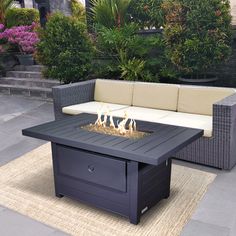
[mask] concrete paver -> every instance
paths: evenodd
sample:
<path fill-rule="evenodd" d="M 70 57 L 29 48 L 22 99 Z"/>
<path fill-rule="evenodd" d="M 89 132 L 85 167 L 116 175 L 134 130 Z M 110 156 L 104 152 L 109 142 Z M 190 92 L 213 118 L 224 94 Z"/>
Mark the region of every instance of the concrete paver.
<path fill-rule="evenodd" d="M 190 220 L 190 221 L 187 226 L 186 226 L 182 232 L 181 236 L 229 236 L 230 231 L 228 230 L 230 229 L 226 228 L 209 224 L 194 220 Z"/>
<path fill-rule="evenodd" d="M 21 235 L 22 236 L 39 236 L 46 235 L 44 236 L 52 235 L 55 231 L 55 229 L 54 229 L 27 217 L 24 216 L 13 211 L 7 209 L 3 211 L 0 211 L 0 235 L 5 236 Z M 65 235 L 67 234 L 61 233 L 61 235 Z"/>

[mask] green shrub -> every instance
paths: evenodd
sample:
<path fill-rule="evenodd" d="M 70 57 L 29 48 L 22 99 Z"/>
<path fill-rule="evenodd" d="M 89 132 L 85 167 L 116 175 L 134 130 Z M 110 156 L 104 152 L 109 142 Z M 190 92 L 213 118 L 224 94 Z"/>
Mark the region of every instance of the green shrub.
<path fill-rule="evenodd" d="M 157 81 L 163 67 L 167 60 L 165 54 L 164 46 L 165 46 L 163 39 L 160 35 L 145 37 L 138 34 L 137 35 L 138 27 L 136 24 L 128 24 L 121 28 L 113 28 L 99 27 L 97 30 L 97 49 L 100 55 L 104 57 L 109 57 L 113 61 L 106 66 L 110 71 L 112 64 L 113 73 L 116 64 L 116 74 L 117 74 L 124 79 L 131 80 Z M 106 74 L 104 69 L 103 72 Z"/>
<path fill-rule="evenodd" d="M 131 0 L 130 6 L 129 8 L 129 12 L 132 16 L 132 20 L 136 23 L 138 23 L 141 28 L 150 28 L 154 27 L 156 28 L 160 28 L 160 26 L 163 26 L 164 19 L 163 12 L 161 5 L 163 2 L 163 0 Z"/>
<path fill-rule="evenodd" d="M 85 23 L 86 19 L 86 11 L 84 5 L 78 0 L 71 0 L 71 6 L 72 16 L 78 20 Z"/>
<path fill-rule="evenodd" d="M 39 22 L 39 11 L 35 9 L 17 8 L 12 8 L 8 10 L 6 14 L 6 23 L 8 28 L 10 28 L 14 26 L 27 25 L 31 25 L 33 21 L 34 22 L 36 23 Z"/>
<path fill-rule="evenodd" d="M 169 57 L 173 64 L 184 74 L 194 78 L 200 78 L 198 77 L 206 76 L 207 70 L 214 68 L 221 63 L 228 59 L 231 52 L 231 27 L 230 4 L 228 0 L 221 1 L 221 0 L 170 0 L 165 2 L 162 6 L 165 12 L 165 17 L 166 23 L 164 33 L 166 43 Z"/>
<path fill-rule="evenodd" d="M 145 68 L 146 62 L 145 60 L 135 58 L 135 57 L 131 59 L 128 59 L 128 56 L 127 52 L 124 52 L 120 51 L 120 61 L 119 68 L 121 71 L 121 78 L 125 79 L 123 80 L 136 81 L 157 81 L 158 78 L 151 74 L 152 73 Z"/>
<path fill-rule="evenodd" d="M 117 28 L 108 28 L 103 26 L 99 26 L 97 29 L 97 46 L 100 52 L 105 56 L 109 55 L 110 56 L 114 57 L 118 57 L 119 55 L 120 50 L 125 51 L 132 57 L 136 56 L 137 54 L 141 54 L 145 53 L 146 49 L 142 47 L 143 39 L 136 34 L 138 30 L 138 29 L 137 25 L 133 24 L 129 24 L 119 29 Z"/>
<path fill-rule="evenodd" d="M 43 64 L 47 66 L 46 74 L 51 78 L 57 79 L 66 83 L 75 82 L 80 80 L 84 80 L 90 72 L 93 48 L 90 40 L 87 34 L 85 25 L 71 17 L 67 17 L 60 13 L 56 13 L 50 17 L 46 25 L 46 29 L 41 32 L 40 37 L 40 42 L 38 45 L 37 59 Z"/>

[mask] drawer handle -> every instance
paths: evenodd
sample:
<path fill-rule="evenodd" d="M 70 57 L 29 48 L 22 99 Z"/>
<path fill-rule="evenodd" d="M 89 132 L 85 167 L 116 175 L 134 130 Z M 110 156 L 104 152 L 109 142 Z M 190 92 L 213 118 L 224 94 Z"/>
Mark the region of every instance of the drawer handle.
<path fill-rule="evenodd" d="M 92 173 L 92 171 L 93 173 L 95 169 L 93 165 L 89 165 L 88 167 L 88 171 Z"/>

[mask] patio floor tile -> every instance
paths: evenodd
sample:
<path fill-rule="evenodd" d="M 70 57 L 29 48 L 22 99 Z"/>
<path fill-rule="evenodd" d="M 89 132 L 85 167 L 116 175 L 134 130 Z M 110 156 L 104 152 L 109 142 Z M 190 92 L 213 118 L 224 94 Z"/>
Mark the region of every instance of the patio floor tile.
<path fill-rule="evenodd" d="M 45 103 L 41 105 L 36 108 L 31 110 L 26 113 L 26 115 L 35 119 L 36 117 L 40 118 L 41 122 L 43 121 L 48 122 L 52 120 L 54 120 L 53 106 L 52 103 Z"/>
<path fill-rule="evenodd" d="M 236 222 L 235 220 L 233 228 L 230 230 L 230 236 L 235 236 L 236 234 Z"/>
<path fill-rule="evenodd" d="M 0 123 L 2 123 L 14 117 L 18 116 L 24 112 L 26 112 L 43 104 L 44 102 L 36 100 L 32 100 L 27 98 L 20 98 L 16 96 L 7 96 L 1 95 L 0 98 Z"/>
<path fill-rule="evenodd" d="M 234 224 L 234 222 L 236 218 L 236 214 L 235 209 L 231 209 L 236 206 L 227 207 L 222 206 L 225 204 L 217 205 L 214 206 L 216 207 L 204 207 L 204 204 L 197 209 L 197 210 L 193 216 L 192 219 L 196 220 L 200 220 L 205 223 L 219 225 L 217 226 L 232 228 Z"/>
<path fill-rule="evenodd" d="M 0 140 L 1 144 L 0 147 L 0 151 L 1 151 L 17 143 L 21 140 L 23 140 L 23 138 L 21 134 L 20 135 L 20 131 L 12 133 L 13 134 L 8 134 L 2 131 L 0 131 Z M 1 160 L 1 155 L 0 158 Z"/>
<path fill-rule="evenodd" d="M 43 144 L 47 142 L 46 141 L 34 139 L 32 138 L 24 138 L 26 139 L 21 139 L 16 143 L 9 146 L 2 150 L 0 150 L 0 166 L 1 166 L 19 157 Z"/>
<path fill-rule="evenodd" d="M 236 178 L 236 168 L 234 168 L 230 171 L 223 171 L 219 172 L 219 174 L 216 178 L 214 182 L 214 185 L 212 186 L 216 185 L 222 187 L 220 188 L 229 189 L 235 188 Z"/>
<path fill-rule="evenodd" d="M 22 115 L 15 117 L 12 119 L 7 121 L 2 124 L 0 124 L 0 132 L 3 132 L 11 135 L 12 134 L 14 135 L 16 132 L 21 134 L 21 129 L 25 128 L 39 124 L 39 122 L 41 122 L 45 121 L 38 118 L 37 117 L 37 116 L 34 117 L 23 114 Z"/>
<path fill-rule="evenodd" d="M 0 235 L 9 236 L 17 235 L 28 236 L 40 236 L 45 235 L 43 236 L 49 235 L 55 231 L 54 229 L 47 226 L 43 224 L 21 215 L 13 211 L 7 209 L 3 211 L 0 211 Z"/>
<path fill-rule="evenodd" d="M 184 229 L 181 234 L 181 236 L 229 236 L 229 229 L 224 227 L 220 227 L 215 225 L 209 224 L 204 223 L 199 221 L 193 220 L 191 220 Z"/>
<path fill-rule="evenodd" d="M 6 209 L 2 206 L 0 206 L 0 212 L 4 210 Z"/>
<path fill-rule="evenodd" d="M 219 185 L 215 185 L 214 182 L 209 189 L 207 193 L 201 202 L 196 211 L 192 217 L 192 219 L 201 221 L 202 222 L 216 225 L 224 227 L 232 228 L 236 219 L 236 192 L 235 188 L 228 189 L 227 192 L 223 187 L 222 189 Z"/>
<path fill-rule="evenodd" d="M 67 236 L 69 235 L 61 231 L 55 231 L 48 236 Z"/>

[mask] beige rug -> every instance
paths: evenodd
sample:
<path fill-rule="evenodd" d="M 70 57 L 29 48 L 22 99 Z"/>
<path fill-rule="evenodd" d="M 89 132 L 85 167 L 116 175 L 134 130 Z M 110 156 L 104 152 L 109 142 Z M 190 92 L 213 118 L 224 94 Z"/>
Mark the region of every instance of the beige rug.
<path fill-rule="evenodd" d="M 139 225 L 135 226 L 129 223 L 127 219 L 86 205 L 66 198 L 59 199 L 54 196 L 54 190 L 52 172 L 50 145 L 46 144 L 16 160 L 0 168 L 0 204 L 12 209 L 20 213 L 51 226 L 59 229 L 71 235 L 88 236 L 128 236 L 132 235 L 139 236 L 158 236 L 179 235 L 182 229 L 189 219 L 206 191 L 208 186 L 214 179 L 216 175 L 205 172 L 176 165 L 173 165 L 172 177 L 171 194 L 170 198 L 161 202 L 142 217 Z"/>

